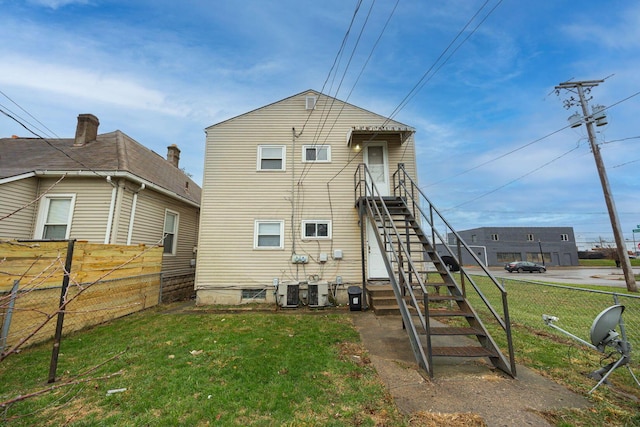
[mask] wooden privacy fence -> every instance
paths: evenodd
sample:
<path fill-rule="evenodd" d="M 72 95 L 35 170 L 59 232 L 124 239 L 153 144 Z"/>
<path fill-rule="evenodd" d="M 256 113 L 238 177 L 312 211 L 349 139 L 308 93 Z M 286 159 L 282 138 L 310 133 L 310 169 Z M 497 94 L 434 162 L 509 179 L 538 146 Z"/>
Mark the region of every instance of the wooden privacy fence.
<path fill-rule="evenodd" d="M 69 277 L 69 286 L 63 299 L 66 303 L 63 333 L 67 333 L 132 313 L 158 304 L 161 284 L 162 248 L 158 247 L 95 244 L 84 241 L 77 241 L 74 248 Z M 0 241 L 0 352 L 6 351 L 27 338 L 29 344 L 53 338 L 65 271 L 68 242 L 34 241 Z"/>

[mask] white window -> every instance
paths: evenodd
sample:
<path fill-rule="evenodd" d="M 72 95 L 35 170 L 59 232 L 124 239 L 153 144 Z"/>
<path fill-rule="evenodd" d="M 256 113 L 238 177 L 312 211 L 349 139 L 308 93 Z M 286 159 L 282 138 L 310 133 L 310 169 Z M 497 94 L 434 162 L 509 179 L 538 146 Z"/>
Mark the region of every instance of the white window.
<path fill-rule="evenodd" d="M 331 239 L 331 221 L 327 220 L 310 220 L 308 221 L 302 221 L 302 233 L 303 239 Z"/>
<path fill-rule="evenodd" d="M 494 241 L 498 241 L 499 239 L 499 238 L 498 234 L 491 234 L 491 240 Z"/>
<path fill-rule="evenodd" d="M 280 220 L 255 220 L 254 237 L 254 249 L 284 249 L 284 221 Z"/>
<path fill-rule="evenodd" d="M 534 235 L 532 234 L 527 234 L 527 241 L 534 241 Z"/>
<path fill-rule="evenodd" d="M 258 147 L 258 153 L 257 170 L 262 171 L 266 171 L 270 170 L 281 171 L 285 171 L 286 155 L 286 148 L 282 145 L 262 145 Z"/>
<path fill-rule="evenodd" d="M 315 146 L 303 146 L 302 155 L 302 161 L 305 162 L 323 163 L 327 163 L 331 162 L 331 147 L 328 145 L 319 145 Z"/>
<path fill-rule="evenodd" d="M 179 215 L 178 213 L 167 210 L 166 209 L 165 216 L 163 238 L 163 244 L 164 246 L 163 253 L 169 255 L 176 255 L 177 238 Z"/>
<path fill-rule="evenodd" d="M 568 234 L 561 234 L 561 241 L 569 241 Z"/>
<path fill-rule="evenodd" d="M 75 203 L 75 194 L 59 194 L 46 196 L 41 203 L 35 235 L 35 239 L 56 240 L 63 240 L 69 238 L 73 212 Z"/>

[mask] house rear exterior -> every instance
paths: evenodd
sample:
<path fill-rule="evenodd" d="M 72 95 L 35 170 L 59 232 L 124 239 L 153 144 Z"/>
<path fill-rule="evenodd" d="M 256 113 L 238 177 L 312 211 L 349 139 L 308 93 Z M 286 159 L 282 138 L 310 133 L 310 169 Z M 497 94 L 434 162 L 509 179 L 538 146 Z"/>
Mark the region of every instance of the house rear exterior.
<path fill-rule="evenodd" d="M 168 147 L 168 159 L 164 158 L 143 146 L 119 130 L 98 135 L 99 120 L 91 114 L 83 114 L 78 117 L 76 138 L 60 139 L 24 138 L 0 138 L 0 239 L 78 239 L 96 243 L 138 245 L 164 245 L 163 271 L 165 275 L 194 270 L 201 188 L 178 168 L 179 149 L 173 145 Z"/>
<path fill-rule="evenodd" d="M 375 183 L 381 192 L 392 193 L 392 175 L 400 162 L 415 180 L 416 170 L 413 129 L 403 124 L 331 97 L 309 90 L 209 127 L 206 131 L 206 148 L 196 282 L 197 304 L 236 304 L 250 302 L 276 302 L 282 287 L 291 284 L 299 285 L 303 303 L 307 284 L 323 284 L 328 288 L 329 298 L 341 302 L 347 299 L 347 287 L 362 284 L 364 279 L 387 276 L 375 242 L 361 246 L 361 231 L 354 193 L 354 173 L 359 164 L 365 163 L 375 177 Z M 363 276 L 363 254 L 368 266 Z"/>

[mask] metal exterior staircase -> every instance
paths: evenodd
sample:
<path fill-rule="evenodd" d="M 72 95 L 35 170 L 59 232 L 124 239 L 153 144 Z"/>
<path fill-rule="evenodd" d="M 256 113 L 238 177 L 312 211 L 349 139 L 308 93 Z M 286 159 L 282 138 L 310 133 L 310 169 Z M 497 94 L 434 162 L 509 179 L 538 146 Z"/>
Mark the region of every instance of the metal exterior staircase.
<path fill-rule="evenodd" d="M 486 357 L 497 368 L 515 378 L 516 373 L 508 311 L 506 292 L 493 276 L 429 201 L 400 164 L 394 176 L 394 195 L 386 198 L 379 194 L 365 164 L 360 164 L 357 170 L 354 181 L 356 192 L 356 206 L 359 211 L 361 228 L 367 220 L 377 232 L 376 237 L 389 277 L 388 285 L 370 284 L 365 285 L 371 307 L 377 314 L 400 313 L 418 364 L 433 377 L 433 357 Z M 501 308 L 495 309 L 485 294 L 486 284 L 479 285 L 461 263 L 463 251 L 475 259 L 479 267 L 484 270 L 493 294 L 499 296 Z M 488 313 L 493 329 L 502 334 L 509 357 L 505 356 L 490 334 L 469 300 L 467 290 L 473 291 L 474 300 L 484 303 L 483 313 Z M 460 272 L 450 272 L 442 259 L 443 255 L 453 256 L 460 266 Z M 439 234 L 438 230 L 446 229 L 447 241 Z M 454 242 L 452 251 L 450 241 Z"/>

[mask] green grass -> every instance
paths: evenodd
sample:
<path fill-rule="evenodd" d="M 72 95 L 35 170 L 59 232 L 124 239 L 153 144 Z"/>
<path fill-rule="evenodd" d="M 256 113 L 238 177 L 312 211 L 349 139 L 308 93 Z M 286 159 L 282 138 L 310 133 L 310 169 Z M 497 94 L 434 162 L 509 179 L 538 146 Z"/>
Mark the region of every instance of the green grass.
<path fill-rule="evenodd" d="M 61 348 L 57 383 L 61 383 L 123 351 L 123 355 L 92 372 L 90 378 L 120 372 L 110 379 L 62 388 L 39 397 L 28 399 L 5 408 L 4 419 L 12 426 L 51 425 L 88 426 L 265 425 L 327 425 L 398 426 L 404 423 L 359 344 L 359 337 L 347 315 L 325 314 L 314 315 L 249 313 L 245 314 L 165 314 L 159 309 L 152 309 L 64 338 Z M 45 388 L 51 348 L 51 343 L 33 347 L 17 355 L 13 355 L 0 364 L 0 401 Z M 126 392 L 107 395 L 107 390 L 125 388 Z"/>
<path fill-rule="evenodd" d="M 615 267 L 616 265 L 614 260 L 610 259 L 579 259 L 579 266 L 604 267 Z M 635 259 L 630 259 L 630 265 L 636 267 L 640 266 L 640 257 Z"/>
<path fill-rule="evenodd" d="M 587 395 L 597 382 L 587 377 L 589 373 L 618 358 L 617 353 L 613 359 L 604 359 L 604 355 L 589 348 L 544 324 L 541 314 L 550 314 L 558 317 L 557 325 L 589 342 L 589 329 L 596 315 L 614 302 L 611 295 L 572 290 L 566 287 L 552 287 L 507 280 L 505 285 L 508 295 L 512 331 L 517 363 L 529 367 L 580 394 Z M 595 425 L 640 426 L 640 418 L 637 407 L 640 396 L 640 390 L 626 368 L 619 368 L 608 378 L 614 387 L 600 386 L 590 397 L 594 403 L 594 408 L 580 411 L 569 410 L 550 412 L 547 417 L 554 420 L 558 426 L 590 426 Z M 620 303 L 625 305 L 624 319 L 629 340 L 634 349 L 640 349 L 640 299 L 625 298 L 626 289 L 615 289 L 620 295 Z M 492 289 L 487 278 L 473 277 L 494 304 L 500 299 Z M 506 350 L 506 338 L 494 322 L 486 321 L 486 325 L 500 346 Z M 481 308 L 479 299 L 469 294 L 471 302 L 481 314 L 482 319 L 489 319 L 487 310 Z M 636 375 L 640 374 L 640 365 L 636 359 L 630 364 Z M 601 291 L 613 291 L 610 287 L 580 286 Z"/>

